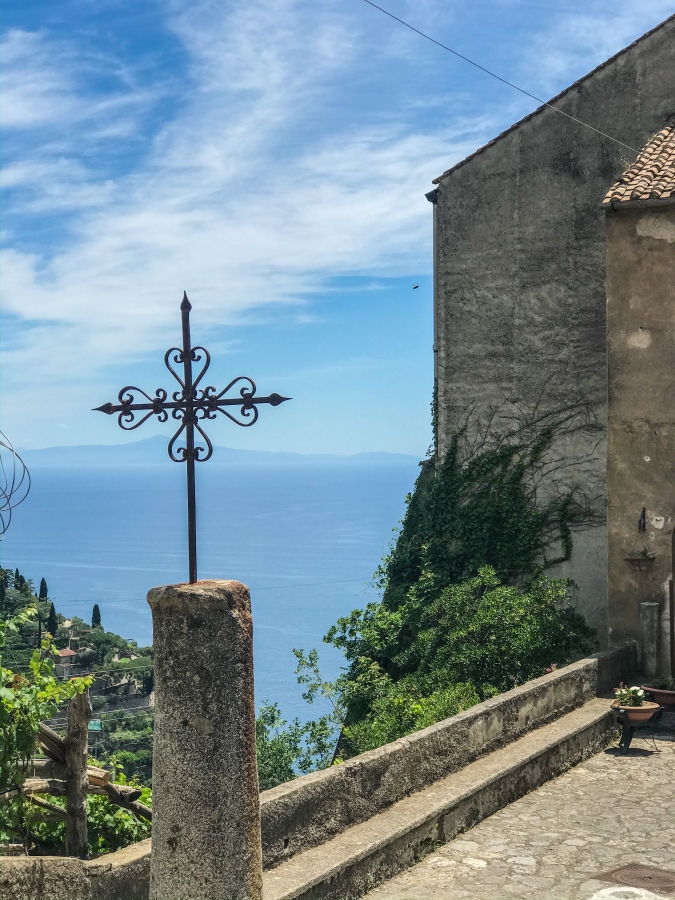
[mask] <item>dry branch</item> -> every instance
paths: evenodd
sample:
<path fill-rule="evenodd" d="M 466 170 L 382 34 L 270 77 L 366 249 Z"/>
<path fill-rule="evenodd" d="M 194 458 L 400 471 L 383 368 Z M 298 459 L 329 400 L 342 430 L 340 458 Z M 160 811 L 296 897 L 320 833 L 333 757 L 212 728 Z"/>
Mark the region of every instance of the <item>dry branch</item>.
<path fill-rule="evenodd" d="M 65 780 L 67 769 L 65 763 L 61 763 L 51 758 L 46 759 L 32 759 L 19 764 L 20 770 L 27 772 L 33 777 L 53 778 Z M 109 783 L 111 775 L 108 771 L 102 768 L 93 766 L 87 766 L 87 776 L 90 785 L 97 785 L 102 787 Z"/>
<path fill-rule="evenodd" d="M 66 749 L 65 740 L 48 726 L 44 723 L 39 723 L 39 737 L 40 745 L 47 756 L 64 764 L 66 760 Z"/>
<path fill-rule="evenodd" d="M 67 817 L 66 810 L 62 807 L 57 806 L 35 796 L 31 796 L 28 801 L 33 805 L 48 812 L 51 818 L 47 820 L 65 821 Z"/>
<path fill-rule="evenodd" d="M 142 790 L 129 786 L 109 783 L 105 786 L 89 785 L 87 789 L 88 794 L 105 796 L 113 803 L 131 812 L 140 818 L 152 821 L 152 809 L 137 801 Z M 61 780 L 41 778 L 28 778 L 20 788 L 3 792 L 0 796 L 0 803 L 8 802 L 17 796 L 22 795 L 32 799 L 34 794 L 48 794 L 54 796 L 66 796 L 67 783 Z"/>
<path fill-rule="evenodd" d="M 150 821 L 152 820 L 152 810 L 143 804 L 139 803 L 137 799 L 140 795 L 142 791 L 125 786 L 110 784 L 110 783 L 101 789 L 112 802 L 133 813 L 140 818 L 144 818 Z"/>
<path fill-rule="evenodd" d="M 65 796 L 66 792 L 66 782 L 61 780 L 38 778 L 33 779 L 28 779 L 19 787 L 5 791 L 0 794 L 0 803 L 6 803 L 20 795 L 29 796 L 33 794 L 50 794 L 53 796 Z"/>

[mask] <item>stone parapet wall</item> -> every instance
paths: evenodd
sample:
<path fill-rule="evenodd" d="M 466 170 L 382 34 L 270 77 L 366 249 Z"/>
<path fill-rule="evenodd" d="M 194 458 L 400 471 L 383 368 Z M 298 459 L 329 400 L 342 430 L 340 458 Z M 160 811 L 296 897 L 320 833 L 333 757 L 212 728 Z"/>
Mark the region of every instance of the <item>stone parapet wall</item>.
<path fill-rule="evenodd" d="M 433 726 L 321 772 L 312 773 L 260 794 L 264 863 L 268 870 L 298 853 L 323 843 L 355 824 L 363 822 L 392 805 L 541 726 L 581 706 L 635 673 L 637 665 L 637 648 L 633 642 L 619 648 L 594 655 L 511 690 Z M 149 893 L 150 840 L 88 862 L 57 857 L 0 858 L 0 900 L 147 900 Z"/>
<path fill-rule="evenodd" d="M 148 839 L 121 850 L 87 862 L 78 859 L 59 857 L 36 857 L 0 858 L 0 900 L 148 900 L 149 889 L 151 841 Z"/>
<path fill-rule="evenodd" d="M 598 653 L 483 702 L 464 712 L 377 749 L 357 756 L 337 766 L 307 775 L 264 792 L 261 796 L 261 815 L 264 867 L 270 868 L 306 849 L 323 843 L 350 826 L 366 820 L 407 796 L 462 768 L 476 759 L 577 708 L 599 694 L 604 694 L 634 672 L 637 666 L 637 648 L 633 642 L 619 648 Z"/>

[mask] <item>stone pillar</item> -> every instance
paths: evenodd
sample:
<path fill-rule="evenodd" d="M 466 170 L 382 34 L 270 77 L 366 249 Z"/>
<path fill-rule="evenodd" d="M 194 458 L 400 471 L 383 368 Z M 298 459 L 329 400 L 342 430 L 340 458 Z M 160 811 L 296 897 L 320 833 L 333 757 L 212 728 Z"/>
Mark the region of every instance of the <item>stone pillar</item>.
<path fill-rule="evenodd" d="M 660 624 L 660 604 L 656 602 L 642 602 L 640 606 L 640 619 L 642 646 L 642 663 L 641 667 L 644 675 L 648 678 L 658 674 L 658 652 Z"/>
<path fill-rule="evenodd" d="M 153 614 L 155 693 L 155 721 L 153 767 L 153 821 L 150 900 L 259 900 L 262 896 L 262 862 L 259 803 L 256 760 L 252 622 L 249 589 L 237 581 L 201 581 L 194 584 L 170 585 L 151 589 L 147 597 Z"/>

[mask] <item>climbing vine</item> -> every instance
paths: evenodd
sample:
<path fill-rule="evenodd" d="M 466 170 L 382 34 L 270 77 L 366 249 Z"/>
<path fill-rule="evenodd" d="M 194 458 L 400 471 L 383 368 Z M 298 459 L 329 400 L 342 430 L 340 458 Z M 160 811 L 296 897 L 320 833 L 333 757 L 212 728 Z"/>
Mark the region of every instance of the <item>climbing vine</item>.
<path fill-rule="evenodd" d="M 571 581 L 545 577 L 545 570 L 572 557 L 574 532 L 602 522 L 601 502 L 580 485 L 593 484 L 586 468 L 603 433 L 590 407 L 581 401 L 548 412 L 537 402 L 526 411 L 490 410 L 480 421 L 470 409 L 451 438 L 442 460 L 434 453 L 424 462 L 395 543 L 375 575 L 383 599 L 340 619 L 323 640 L 343 650 L 349 666 L 338 682 L 345 714 L 337 755 L 352 755 L 416 729 L 541 674 L 552 663 L 563 664 L 590 650 L 594 634 L 571 604 Z"/>
<path fill-rule="evenodd" d="M 470 410 L 453 435 L 442 461 L 434 453 L 424 462 L 413 493 L 407 497 L 407 509 L 394 546 L 375 574 L 386 606 L 394 610 L 424 570 L 434 572 L 439 589 L 475 575 L 483 565 L 492 567 L 503 582 L 525 583 L 539 572 L 571 558 L 574 532 L 602 523 L 601 501 L 574 479 L 587 464 L 603 433 L 588 403 L 579 402 L 543 413 L 537 404 L 526 411 L 505 416 L 503 410 L 492 408 L 480 422 Z M 569 450 L 570 439 L 581 432 L 592 439 L 591 449 L 574 456 Z"/>

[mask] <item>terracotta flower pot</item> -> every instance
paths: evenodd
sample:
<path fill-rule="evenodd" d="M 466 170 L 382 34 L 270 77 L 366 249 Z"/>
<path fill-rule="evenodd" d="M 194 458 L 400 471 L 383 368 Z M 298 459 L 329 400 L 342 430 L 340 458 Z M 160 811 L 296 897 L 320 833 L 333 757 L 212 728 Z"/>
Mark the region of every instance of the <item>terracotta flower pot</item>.
<path fill-rule="evenodd" d="M 616 699 L 612 704 L 612 708 L 624 715 L 629 724 L 635 724 L 643 723 L 651 718 L 655 711 L 659 709 L 660 703 L 649 701 L 643 701 L 640 706 L 623 706 Z"/>
<path fill-rule="evenodd" d="M 656 703 L 664 707 L 675 708 L 675 691 L 671 691 L 667 690 L 650 687 L 649 685 L 641 685 L 642 689 L 650 693 Z"/>

